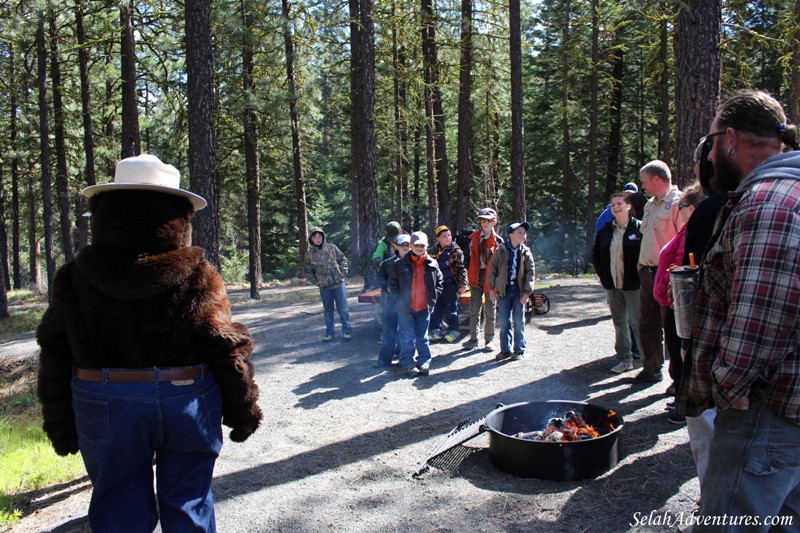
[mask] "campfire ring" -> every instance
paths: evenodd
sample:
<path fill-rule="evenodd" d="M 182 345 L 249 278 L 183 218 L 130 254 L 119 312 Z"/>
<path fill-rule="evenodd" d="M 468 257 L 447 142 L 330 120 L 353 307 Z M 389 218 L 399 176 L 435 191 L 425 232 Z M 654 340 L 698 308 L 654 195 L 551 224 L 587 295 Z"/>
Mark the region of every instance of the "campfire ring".
<path fill-rule="evenodd" d="M 619 456 L 619 434 L 623 426 L 623 420 L 620 415 L 606 408 L 583 402 L 553 400 L 545 401 L 525 402 L 499 407 L 485 416 L 484 427 L 490 434 L 489 457 L 492 464 L 501 470 L 519 476 L 564 481 L 596 477 L 616 466 Z M 551 418 L 564 416 L 566 411 L 574 411 L 600 432 L 600 436 L 591 439 L 568 442 L 542 442 L 515 437 L 516 434 L 543 429 Z"/>

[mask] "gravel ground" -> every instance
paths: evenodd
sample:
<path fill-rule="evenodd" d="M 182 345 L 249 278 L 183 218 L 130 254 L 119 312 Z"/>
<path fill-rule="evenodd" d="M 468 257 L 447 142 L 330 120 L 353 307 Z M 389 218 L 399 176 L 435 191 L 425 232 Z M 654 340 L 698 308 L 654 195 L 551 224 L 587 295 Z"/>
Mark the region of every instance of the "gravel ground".
<path fill-rule="evenodd" d="M 356 302 L 356 286 L 350 287 L 350 307 L 355 329 L 353 342 L 320 343 L 323 328 L 320 303 L 275 304 L 268 300 L 235 305 L 235 318 L 248 326 L 256 339 L 255 360 L 266 418 L 264 426 L 244 444 L 226 442 L 216 467 L 214 483 L 218 530 L 228 532 L 295 531 L 489 531 L 671 531 L 696 508 L 698 485 L 685 427 L 668 424 L 665 409 L 667 380 L 650 386 L 630 385 L 631 373 L 620 376 L 608 372 L 613 364 L 613 329 L 601 286 L 595 280 L 566 278 L 538 282 L 552 303 L 549 314 L 535 316 L 527 327 L 528 355 L 522 360 L 497 364 L 492 353 L 464 350 L 460 344 L 434 344 L 431 376 L 408 380 L 400 371 L 379 372 L 371 367 L 377 353 L 380 331 L 373 319 L 373 306 Z M 445 469 L 433 468 L 416 480 L 411 475 L 460 420 L 482 418 L 498 405 L 549 399 L 589 401 L 615 410 L 624 417 L 619 465 L 597 479 L 563 482 L 521 478 L 495 469 L 488 460 L 488 437 L 483 433 L 463 447 L 463 459 Z M 33 494 L 24 519 L 12 531 L 88 531 L 86 516 L 90 486 L 85 478 Z M 31 356 L 30 338 L 0 343 L 0 357 Z"/>

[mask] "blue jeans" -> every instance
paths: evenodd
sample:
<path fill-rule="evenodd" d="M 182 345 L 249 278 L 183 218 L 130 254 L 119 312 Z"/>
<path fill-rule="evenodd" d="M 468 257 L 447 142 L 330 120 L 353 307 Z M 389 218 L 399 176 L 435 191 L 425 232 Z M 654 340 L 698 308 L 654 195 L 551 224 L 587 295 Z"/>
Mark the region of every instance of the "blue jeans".
<path fill-rule="evenodd" d="M 89 520 L 93 531 L 151 532 L 160 519 L 163 532 L 216 531 L 211 482 L 215 462 L 222 445 L 222 395 L 214 375 L 209 373 L 184 385 L 175 385 L 170 382 L 116 383 L 84 381 L 72 378 L 73 403 L 80 450 L 93 488 L 89 512 Z M 157 507 L 153 487 L 153 455 L 156 459 Z"/>
<path fill-rule="evenodd" d="M 460 328 L 458 314 L 458 302 L 459 296 L 458 291 L 458 287 L 455 282 L 447 282 L 443 284 L 443 292 L 438 298 L 431 316 L 430 323 L 431 330 L 442 330 L 446 323 L 449 330 L 453 332 L 458 332 Z"/>
<path fill-rule="evenodd" d="M 334 304 L 338 311 L 342 326 L 342 333 L 350 334 L 352 329 L 349 314 L 346 290 L 344 283 L 331 289 L 320 289 L 320 295 L 322 300 L 324 311 L 324 317 L 326 329 L 326 335 L 332 336 L 335 334 L 334 323 Z"/>
<path fill-rule="evenodd" d="M 392 359 L 397 347 L 398 341 L 398 317 L 396 299 L 389 296 L 384 292 L 381 296 L 382 324 L 382 334 L 381 338 L 382 346 L 378 358 L 379 362 L 387 364 L 391 364 Z"/>
<path fill-rule="evenodd" d="M 795 531 L 800 519 L 800 428 L 755 402 L 748 411 L 729 409 L 718 411 L 714 424 L 714 430 L 708 454 L 709 458 L 708 468 L 701 484 L 701 505 L 700 514 L 704 517 L 724 516 L 735 517 L 759 516 L 762 522 L 768 516 L 793 518 L 793 527 L 774 527 L 772 531 Z M 770 529 L 767 524 L 756 527 L 742 524 L 737 527 L 716 527 L 710 528 L 695 526 L 694 531 L 766 531 Z"/>
<path fill-rule="evenodd" d="M 518 285 L 508 285 L 504 296 L 498 298 L 497 320 L 500 326 L 500 344 L 501 352 L 511 352 L 512 339 L 511 322 L 513 322 L 513 344 L 515 353 L 523 353 L 526 348 L 526 341 L 524 331 L 525 326 L 524 319 L 524 307 L 520 301 L 521 294 Z"/>
<path fill-rule="evenodd" d="M 401 348 L 400 357 L 400 365 L 406 369 L 416 365 L 420 367 L 424 365 L 429 365 L 432 357 L 429 345 L 428 330 L 430 319 L 430 315 L 426 309 L 420 311 L 412 312 L 407 316 L 399 313 L 398 318 L 400 329 Z M 414 356 L 415 351 L 419 353 L 415 363 Z"/>

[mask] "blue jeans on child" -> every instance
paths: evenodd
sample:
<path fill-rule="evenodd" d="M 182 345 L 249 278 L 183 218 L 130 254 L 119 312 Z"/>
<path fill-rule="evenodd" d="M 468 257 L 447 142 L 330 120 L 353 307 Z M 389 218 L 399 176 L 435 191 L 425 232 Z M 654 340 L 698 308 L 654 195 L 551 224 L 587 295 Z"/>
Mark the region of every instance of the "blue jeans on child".
<path fill-rule="evenodd" d="M 429 365 L 432 357 L 429 344 L 428 331 L 430 320 L 430 315 L 427 309 L 415 312 L 411 312 L 408 316 L 402 314 L 398 314 L 399 327 L 401 343 L 400 362 L 401 367 L 405 369 L 415 366 L 420 367 L 427 364 Z M 414 357 L 415 350 L 419 353 L 415 363 Z"/>
<path fill-rule="evenodd" d="M 73 406 L 80 449 L 93 489 L 89 511 L 89 520 L 93 531 L 151 532 L 160 519 L 163 532 L 215 531 L 215 518 L 211 486 L 214 465 L 222 445 L 222 398 L 219 386 L 211 372 L 184 385 L 156 381 L 131 383 L 91 382 L 72 378 Z M 153 455 L 156 459 L 156 496 L 153 489 Z"/>
<path fill-rule="evenodd" d="M 381 296 L 382 324 L 382 334 L 381 338 L 382 346 L 378 358 L 379 362 L 390 365 L 398 343 L 398 317 L 396 299 L 384 292 Z"/>
<path fill-rule="evenodd" d="M 347 302 L 346 288 L 343 282 L 341 285 L 330 289 L 320 289 L 320 295 L 322 300 L 324 311 L 324 317 L 326 329 L 326 335 L 334 336 L 335 332 L 334 325 L 334 304 L 338 311 L 342 326 L 342 332 L 346 334 L 350 334 L 352 329 L 349 314 L 349 310 Z"/>
<path fill-rule="evenodd" d="M 526 348 L 526 341 L 524 333 L 525 324 L 524 321 L 524 307 L 520 301 L 521 294 L 518 286 L 515 284 L 506 286 L 506 292 L 504 296 L 498 298 L 498 304 L 497 319 L 500 326 L 500 344 L 501 352 L 511 352 L 512 339 L 511 324 L 513 320 L 513 344 L 515 353 L 523 353 Z"/>
<path fill-rule="evenodd" d="M 430 327 L 434 330 L 442 330 L 446 324 L 450 332 L 458 332 L 460 328 L 458 314 L 458 299 L 459 301 L 458 287 L 455 282 L 443 282 L 443 292 L 438 298 L 430 319 Z"/>

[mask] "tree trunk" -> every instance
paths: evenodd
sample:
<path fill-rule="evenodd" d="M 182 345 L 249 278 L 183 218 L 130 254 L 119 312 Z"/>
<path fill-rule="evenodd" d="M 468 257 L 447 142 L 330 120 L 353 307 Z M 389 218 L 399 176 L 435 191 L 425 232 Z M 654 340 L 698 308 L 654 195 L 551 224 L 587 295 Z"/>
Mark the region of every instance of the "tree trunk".
<path fill-rule="evenodd" d="M 49 127 L 47 99 L 47 62 L 45 42 L 45 15 L 42 11 L 39 15 L 39 20 L 36 37 L 37 54 L 38 88 L 40 148 L 41 185 L 42 189 L 42 216 L 44 227 L 48 299 L 52 294 L 52 283 L 55 273 L 55 258 L 53 246 L 52 205 L 50 162 Z"/>
<path fill-rule="evenodd" d="M 69 188 L 64 119 L 61 75 L 59 57 L 58 35 L 55 17 L 55 12 L 48 13 L 50 35 L 51 75 L 53 91 L 54 126 L 54 133 L 56 152 L 56 181 L 57 201 L 59 208 L 59 221 L 63 252 L 65 260 L 70 262 L 74 257 L 74 248 L 72 232 L 70 192 Z"/>
<path fill-rule="evenodd" d="M 132 15 L 134 8 L 133 0 L 120 4 L 120 21 L 122 30 L 121 39 L 121 69 L 122 109 L 121 158 L 125 158 L 135 156 L 141 153 L 141 148 L 138 118 L 138 102 L 136 88 L 136 67 L 135 46 Z"/>
<path fill-rule="evenodd" d="M 472 69 L 473 47 L 473 7 L 472 0 L 462 0 L 461 9 L 460 71 L 459 76 L 458 121 L 458 159 L 456 201 L 456 214 L 452 229 L 452 233 L 454 237 L 466 226 L 468 213 L 471 211 L 472 193 L 474 186 L 474 107 L 472 101 Z"/>
<path fill-rule="evenodd" d="M 394 160 L 396 187 L 396 201 L 395 218 L 403 228 L 410 220 L 406 213 L 406 203 L 409 199 L 408 174 L 407 170 L 408 164 L 407 152 L 408 148 L 408 129 L 406 117 L 406 106 L 407 82 L 405 76 L 406 63 L 405 46 L 400 44 L 397 37 L 396 6 L 396 0 L 392 2 L 392 18 L 395 22 L 392 27 L 393 73 L 393 99 L 395 140 L 396 144 Z"/>
<path fill-rule="evenodd" d="M 614 192 L 618 191 L 621 185 L 619 175 L 620 171 L 619 167 L 622 134 L 622 111 L 624 80 L 624 51 L 619 47 L 615 47 L 610 58 L 612 65 L 612 79 L 611 99 L 609 107 L 609 133 L 607 153 L 607 166 L 603 204 L 607 201 Z"/>
<path fill-rule="evenodd" d="M 358 103 L 361 107 L 352 107 L 351 114 L 355 119 L 352 136 L 353 150 L 353 166 L 359 193 L 358 219 L 359 233 L 359 264 L 365 281 L 364 288 L 373 287 L 376 275 L 375 268 L 370 259 L 374 247 L 380 236 L 380 215 L 378 203 L 377 184 L 375 123 L 375 78 L 373 0 L 351 0 L 351 32 L 355 30 L 356 36 L 350 36 L 353 45 L 351 64 L 355 75 L 350 79 L 357 84 Z"/>
<path fill-rule="evenodd" d="M 75 7 L 76 27 L 76 36 L 78 44 L 78 51 L 81 97 L 85 163 L 84 176 L 86 186 L 91 186 L 96 184 L 94 153 L 94 141 L 92 129 L 89 70 L 89 58 L 86 43 L 86 36 L 83 23 L 83 14 L 82 1 L 78 1 Z M 88 203 L 82 194 L 77 197 L 78 208 L 77 212 L 78 240 L 76 248 L 80 249 L 88 244 L 88 218 L 81 215 L 88 209 Z"/>
<path fill-rule="evenodd" d="M 253 106 L 254 45 L 255 39 L 252 33 L 253 25 L 253 18 L 250 13 L 251 5 L 245 0 L 241 0 L 243 31 L 242 57 L 243 67 L 242 84 L 245 106 L 243 120 L 247 191 L 248 258 L 249 262 L 248 279 L 250 286 L 250 298 L 254 300 L 260 300 L 259 284 L 262 278 L 261 259 L 260 195 L 259 142 L 259 129 L 258 118 Z"/>
<path fill-rule="evenodd" d="M 429 128 L 428 153 L 428 176 L 429 188 L 433 183 L 436 196 L 436 207 L 429 207 L 430 225 L 432 231 L 440 222 L 449 222 L 451 217 L 450 205 L 449 178 L 444 121 L 440 83 L 439 66 L 437 54 L 435 22 L 432 0 L 422 0 L 421 5 L 422 27 L 422 45 L 426 102 L 426 122 Z"/>
<path fill-rule="evenodd" d="M 584 229 L 585 238 L 584 245 L 583 270 L 585 271 L 590 260 L 594 241 L 594 233 L 597 174 L 598 120 L 599 66 L 599 0 L 591 0 L 592 15 L 591 48 L 590 90 L 589 131 L 589 146 L 587 175 L 588 187 L 587 204 Z"/>
<path fill-rule="evenodd" d="M 40 291 L 42 287 L 41 271 L 39 263 L 40 248 L 40 244 L 37 238 L 37 217 L 35 188 L 33 175 L 28 175 L 27 190 L 28 218 L 28 237 L 29 259 L 29 283 L 35 290 Z M 30 164 L 28 168 L 33 168 Z"/>
<path fill-rule="evenodd" d="M 360 261 L 361 256 L 359 215 L 360 207 L 360 176 L 357 161 L 359 154 L 359 143 L 361 137 L 359 115 L 363 109 L 362 90 L 360 79 L 362 67 L 360 56 L 362 33 L 360 26 L 360 9 L 359 0 L 349 0 L 351 57 L 350 62 L 350 88 L 351 106 L 350 110 L 351 174 L 350 188 L 351 198 L 351 216 L 350 239 L 351 244 L 350 257 L 350 275 L 358 275 L 362 273 Z"/>
<path fill-rule="evenodd" d="M 678 187 L 682 188 L 695 180 L 693 171 L 694 165 L 694 153 L 698 140 L 708 132 L 708 128 L 713 120 L 720 93 L 720 77 L 721 72 L 719 46 L 721 37 L 722 9 L 720 0 L 687 0 L 683 5 L 678 15 L 675 35 L 676 43 L 676 138 L 677 144 L 676 163 L 672 169 L 673 180 Z M 702 54 L 697 50 L 704 50 Z"/>
<path fill-rule="evenodd" d="M 204 197 L 209 205 L 195 215 L 193 225 L 193 243 L 205 249 L 207 260 L 220 270 L 219 243 L 220 227 L 218 193 L 218 182 L 216 172 L 216 140 L 214 126 L 213 63 L 211 21 L 211 0 L 195 0 L 186 2 L 185 22 L 186 40 L 186 61 L 188 105 L 189 170 L 191 190 Z"/>
<path fill-rule="evenodd" d="M 305 186 L 305 180 L 303 168 L 304 160 L 303 156 L 302 127 L 298 105 L 296 65 L 295 60 L 295 45 L 291 28 L 290 9 L 288 0 L 282 0 L 284 23 L 284 38 L 286 57 L 286 67 L 289 96 L 290 113 L 295 194 L 297 214 L 298 238 L 300 255 L 298 272 L 302 278 L 303 266 L 308 249 L 308 219 Z"/>
<path fill-rule="evenodd" d="M 566 253 L 566 242 L 569 232 L 572 189 L 570 155 L 569 151 L 570 143 L 569 100 L 569 71 L 570 65 L 569 61 L 570 35 L 570 12 L 571 4 L 570 0 L 565 0 L 563 4 L 564 14 L 562 32 L 561 83 L 562 99 L 561 106 L 562 148 L 562 159 L 561 163 L 563 179 L 558 242 L 557 247 L 557 260 L 562 271 L 566 265 L 565 261 Z"/>
<path fill-rule="evenodd" d="M 513 218 L 518 221 L 526 220 L 525 193 L 524 142 L 522 67 L 521 44 L 520 9 L 520 0 L 510 0 L 509 5 L 510 35 L 511 102 L 511 170 Z"/>
<path fill-rule="evenodd" d="M 17 89 L 16 84 L 15 52 L 13 42 L 8 43 L 9 66 L 10 120 L 10 144 L 9 148 L 12 152 L 11 160 L 12 241 L 12 277 L 14 289 L 20 289 L 22 285 L 20 246 L 21 235 L 20 231 L 20 199 L 18 157 L 17 153 L 18 135 L 17 115 L 18 111 Z"/>
<path fill-rule="evenodd" d="M 4 284 L 0 284 L 0 319 L 5 319 L 10 316 L 8 303 L 7 292 L 6 288 Z M 4 264 L 0 262 L 0 274 L 4 278 L 9 278 Z"/>
<path fill-rule="evenodd" d="M 659 48 L 659 61 L 661 66 L 660 87 L 660 108 L 661 144 L 663 151 L 661 158 L 664 162 L 671 166 L 672 160 L 671 132 L 669 119 L 670 113 L 669 83 L 672 78 L 669 74 L 668 49 L 669 44 L 668 21 L 668 11 L 669 7 L 666 2 L 661 2 L 661 12 Z"/>
<path fill-rule="evenodd" d="M 6 215 L 5 211 L 6 205 L 6 198 L 4 180 L 4 169 L 2 153 L 0 149 L 0 269 L 2 269 L 0 280 L 0 284 L 2 287 L 2 294 L 4 299 L 6 291 L 10 290 L 11 286 L 8 266 L 9 262 L 8 235 L 6 223 Z M 0 309 L 0 318 L 3 318 L 2 313 Z"/>

